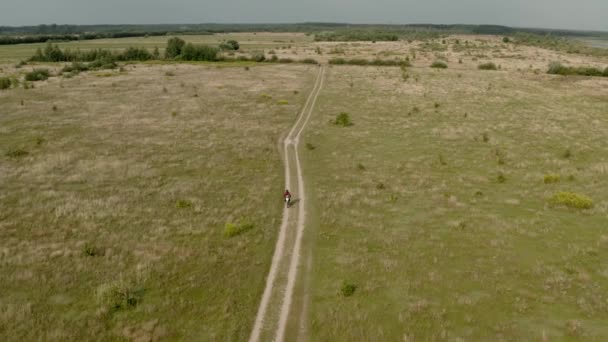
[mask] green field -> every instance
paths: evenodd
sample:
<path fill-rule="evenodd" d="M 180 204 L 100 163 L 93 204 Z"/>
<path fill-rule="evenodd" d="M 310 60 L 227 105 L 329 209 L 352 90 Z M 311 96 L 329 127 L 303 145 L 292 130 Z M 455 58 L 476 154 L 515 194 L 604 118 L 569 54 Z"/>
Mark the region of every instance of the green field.
<path fill-rule="evenodd" d="M 310 189 L 316 196 L 316 212 L 320 222 L 314 234 L 311 313 L 311 340 L 338 341 L 397 341 L 406 337 L 416 340 L 537 340 L 543 337 L 562 339 L 570 336 L 601 340 L 608 336 L 608 274 L 607 189 L 601 185 L 608 171 L 608 150 L 602 142 L 608 130 L 605 120 L 607 103 L 601 87 L 584 78 L 574 79 L 500 72 L 417 69 L 406 83 L 397 68 L 333 67 L 305 140 L 317 147 L 306 154 L 306 173 L 311 177 Z M 596 206 L 590 210 L 580 210 L 551 205 L 549 199 L 558 191 L 572 191 L 592 197 Z M 342 128 L 330 123 L 340 111 L 349 113 L 354 125 Z M 358 287 L 352 297 L 343 297 L 339 291 L 344 281 Z M 544 184 L 544 176 L 552 174 L 561 176 L 556 183 Z"/>
<path fill-rule="evenodd" d="M 0 92 L 0 270 L 0 340 L 55 340 L 68 341 L 128 339 L 181 340 L 245 340 L 249 334 L 272 253 L 281 209 L 282 165 L 276 148 L 280 136 L 291 124 L 312 83 L 312 67 L 293 66 L 286 70 L 283 66 L 220 69 L 205 65 L 138 66 L 106 75 L 91 73 L 70 79 L 53 78 L 46 84 L 38 83 L 35 89 L 14 89 Z M 232 238 L 224 235 L 225 223 L 253 223 L 253 229 Z M 14 151 L 26 151 L 27 155 L 17 156 Z"/>

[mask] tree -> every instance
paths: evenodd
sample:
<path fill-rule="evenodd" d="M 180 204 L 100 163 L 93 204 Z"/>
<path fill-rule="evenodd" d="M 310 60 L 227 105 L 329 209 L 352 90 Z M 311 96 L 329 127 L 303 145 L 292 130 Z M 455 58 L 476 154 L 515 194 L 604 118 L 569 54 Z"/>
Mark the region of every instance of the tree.
<path fill-rule="evenodd" d="M 181 54 L 185 44 L 185 41 L 177 37 L 172 37 L 174 38 L 169 39 L 167 45 L 167 47 L 165 53 L 165 58 L 169 59 L 173 59 L 177 57 Z"/>

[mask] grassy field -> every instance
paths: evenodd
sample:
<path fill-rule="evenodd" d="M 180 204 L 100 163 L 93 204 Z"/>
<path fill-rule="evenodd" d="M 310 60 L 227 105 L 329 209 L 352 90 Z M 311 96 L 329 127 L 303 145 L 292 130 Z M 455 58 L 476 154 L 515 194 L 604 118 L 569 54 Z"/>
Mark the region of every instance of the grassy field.
<path fill-rule="evenodd" d="M 317 195 L 316 212 L 320 224 L 314 231 L 311 312 L 311 340 L 325 341 L 432 340 L 526 340 L 578 338 L 601 340 L 608 338 L 608 232 L 606 228 L 608 190 L 602 185 L 608 172 L 608 150 L 603 142 L 608 130 L 606 119 L 608 80 L 602 79 L 553 77 L 519 72 L 412 69 L 406 82 L 398 68 L 354 67 L 332 67 L 305 141 L 317 147 L 304 155 L 310 190 Z M 571 191 L 592 197 L 595 206 L 588 211 L 550 205 L 552 196 L 560 191 Z M 341 112 L 349 113 L 353 124 L 347 128 L 330 123 Z M 341 292 L 344 283 L 357 286 L 353 295 L 345 298 Z M 545 185 L 546 175 L 559 175 L 559 181 Z"/>
<path fill-rule="evenodd" d="M 569 66 L 608 67 L 608 59 L 503 43 L 500 37 L 460 35 L 438 40 L 385 42 L 315 42 L 304 34 L 250 33 L 183 37 L 188 42 L 215 44 L 226 39 L 238 39 L 245 53 L 259 50 L 283 58 L 314 58 L 325 64 L 333 58 L 409 59 L 412 67 L 329 66 L 318 104 L 303 137 L 301 155 L 307 190 L 307 212 L 304 251 L 292 311 L 305 313 L 289 322 L 288 341 L 301 337 L 314 341 L 475 340 L 605 340 L 608 336 L 608 205 L 605 179 L 608 172 L 607 134 L 608 78 L 546 75 L 548 64 L 554 60 Z M 281 220 L 283 171 L 276 143 L 291 126 L 313 84 L 317 66 L 244 63 L 184 63 L 157 61 L 34 83 L 35 89 L 15 88 L 0 92 L 0 340 L 136 340 L 246 340 L 252 327 Z M 14 66 L 15 62 L 30 57 L 41 44 L 0 46 L 0 77 L 19 77 L 35 67 L 47 67 L 57 75 L 62 64 Z M 129 46 L 164 47 L 168 36 L 59 43 L 61 47 L 123 49 Z M 554 201 L 571 199 L 563 191 L 589 197 L 594 203 L 589 209 L 569 208 Z M 331 122 L 344 111 L 354 124 L 341 127 Z M 478 70 L 480 64 L 494 62 L 498 70 Z M 434 61 L 444 62 L 448 69 L 429 68 Z M 226 222 L 237 235 L 230 238 L 224 234 Z M 302 321 L 308 326 L 303 336 L 298 329 Z M 587 205 L 583 196 L 570 204 Z"/>
<path fill-rule="evenodd" d="M 102 340 L 245 340 L 249 334 L 263 287 L 280 221 L 283 175 L 277 145 L 280 135 L 290 127 L 310 88 L 317 68 L 301 66 L 222 67 L 194 65 L 127 66 L 125 72 L 87 73 L 69 79 L 53 78 L 28 89 L 0 90 L 0 275 L 0 340 L 59 340 L 63 341 Z M 251 229 L 233 238 L 224 235 L 225 223 L 252 223 Z"/>

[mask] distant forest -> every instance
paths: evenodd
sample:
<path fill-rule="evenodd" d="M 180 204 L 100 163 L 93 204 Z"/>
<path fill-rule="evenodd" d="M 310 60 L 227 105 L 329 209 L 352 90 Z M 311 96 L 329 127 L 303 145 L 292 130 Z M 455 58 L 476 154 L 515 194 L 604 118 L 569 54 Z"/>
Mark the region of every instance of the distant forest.
<path fill-rule="evenodd" d="M 328 23 L 313 23 L 277 24 L 168 24 L 146 25 L 44 25 L 15 27 L 7 26 L 0 26 L 0 45 L 34 43 L 53 41 L 88 40 L 92 39 L 171 35 L 176 34 L 212 34 L 216 33 L 265 31 L 270 32 L 303 32 L 315 35 L 316 40 L 325 40 L 353 36 L 349 32 L 376 32 L 370 36 L 380 36 L 382 40 L 394 40 L 417 33 L 445 34 L 458 33 L 489 34 L 494 35 L 511 35 L 517 33 L 527 33 L 560 37 L 571 36 L 608 36 L 607 32 L 521 28 L 493 25 L 445 25 L 423 24 L 391 25 Z"/>

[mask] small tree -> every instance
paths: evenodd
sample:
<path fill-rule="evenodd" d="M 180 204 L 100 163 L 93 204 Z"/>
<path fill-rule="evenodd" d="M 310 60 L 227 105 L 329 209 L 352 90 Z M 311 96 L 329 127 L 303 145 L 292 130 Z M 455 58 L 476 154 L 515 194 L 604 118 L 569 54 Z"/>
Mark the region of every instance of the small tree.
<path fill-rule="evenodd" d="M 165 53 L 165 58 L 169 59 L 173 59 L 181 55 L 183 49 L 185 45 L 185 41 L 177 37 L 172 37 L 174 38 L 169 39 L 167 43 L 167 47 Z"/>

